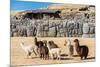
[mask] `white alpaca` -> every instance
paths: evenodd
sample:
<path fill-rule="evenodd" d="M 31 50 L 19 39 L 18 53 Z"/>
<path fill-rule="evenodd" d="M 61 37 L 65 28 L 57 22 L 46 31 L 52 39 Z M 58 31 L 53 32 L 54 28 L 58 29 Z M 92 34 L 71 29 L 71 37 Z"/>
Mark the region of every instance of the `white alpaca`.
<path fill-rule="evenodd" d="M 36 56 L 37 54 L 36 49 L 37 51 L 37 46 L 33 45 L 26 45 L 22 42 L 21 44 L 20 42 L 20 45 L 25 52 L 26 52 L 27 57 L 28 59 L 29 55 L 30 57 L 33 51 Z"/>
<path fill-rule="evenodd" d="M 48 43 L 47 46 L 49 50 L 49 54 L 52 59 L 54 59 L 56 57 L 58 59 L 62 58 L 60 57 L 61 53 L 61 48 L 50 48 L 50 45 Z"/>
<path fill-rule="evenodd" d="M 70 39 L 68 39 L 67 43 L 65 39 L 65 45 L 68 50 L 68 55 L 71 56 L 73 55 L 73 45 L 71 43 Z"/>

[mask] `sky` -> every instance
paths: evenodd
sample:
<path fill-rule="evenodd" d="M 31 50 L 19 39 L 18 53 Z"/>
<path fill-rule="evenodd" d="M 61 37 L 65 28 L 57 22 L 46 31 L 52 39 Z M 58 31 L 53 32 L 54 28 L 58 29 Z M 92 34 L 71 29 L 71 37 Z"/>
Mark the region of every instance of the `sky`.
<path fill-rule="evenodd" d="M 13 10 L 29 10 L 34 9 L 47 7 L 49 5 L 54 3 L 42 2 L 35 2 L 31 1 L 33 2 L 29 1 L 30 2 L 26 1 L 22 1 L 10 0 L 11 4 L 10 5 L 10 9 Z"/>

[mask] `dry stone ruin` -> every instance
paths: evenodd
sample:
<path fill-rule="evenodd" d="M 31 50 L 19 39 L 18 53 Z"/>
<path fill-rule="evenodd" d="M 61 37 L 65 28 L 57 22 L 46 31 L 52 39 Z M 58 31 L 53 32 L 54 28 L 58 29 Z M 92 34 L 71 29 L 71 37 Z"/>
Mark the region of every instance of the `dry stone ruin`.
<path fill-rule="evenodd" d="M 46 37 L 79 37 L 94 38 L 95 36 L 95 12 L 87 11 L 79 11 L 77 12 L 72 11 L 68 12 L 64 13 L 66 14 L 59 13 L 59 17 L 60 15 L 59 19 L 58 17 L 53 17 L 58 15 L 52 14 L 54 13 L 50 14 L 50 15 L 54 15 L 55 16 L 50 16 L 49 17 L 49 13 L 46 15 L 43 14 L 42 17 L 44 18 L 41 18 L 40 15 L 38 19 L 34 18 L 24 18 L 26 17 L 22 18 L 18 18 L 15 16 L 11 16 L 11 26 L 10 24 L 11 31 L 11 35 L 12 37 L 16 36 L 20 36 L 27 37 L 31 36 Z"/>

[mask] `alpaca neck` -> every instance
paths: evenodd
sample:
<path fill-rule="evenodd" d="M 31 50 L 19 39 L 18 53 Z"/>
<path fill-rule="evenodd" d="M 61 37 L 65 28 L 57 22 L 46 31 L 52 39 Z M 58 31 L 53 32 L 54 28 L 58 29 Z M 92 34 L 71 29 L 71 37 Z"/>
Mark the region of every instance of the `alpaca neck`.
<path fill-rule="evenodd" d="M 37 40 L 35 38 L 34 42 L 36 46 L 37 44 Z"/>
<path fill-rule="evenodd" d="M 22 43 L 19 45 L 23 48 L 24 48 L 24 44 Z"/>
<path fill-rule="evenodd" d="M 48 49 L 50 50 L 50 46 L 47 44 Z"/>
<path fill-rule="evenodd" d="M 78 42 L 77 46 L 79 49 L 80 44 Z"/>
<path fill-rule="evenodd" d="M 80 44 L 78 43 L 76 43 L 76 51 L 79 52 L 80 52 Z"/>
<path fill-rule="evenodd" d="M 71 41 L 69 39 L 67 45 L 71 45 Z"/>

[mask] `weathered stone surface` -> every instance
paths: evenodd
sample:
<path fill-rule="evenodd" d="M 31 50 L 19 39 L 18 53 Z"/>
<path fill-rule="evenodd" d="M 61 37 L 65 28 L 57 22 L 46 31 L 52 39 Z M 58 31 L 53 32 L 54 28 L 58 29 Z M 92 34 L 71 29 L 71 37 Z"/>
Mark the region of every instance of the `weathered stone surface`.
<path fill-rule="evenodd" d="M 95 34 L 90 34 L 90 38 L 95 38 Z"/>
<path fill-rule="evenodd" d="M 85 38 L 89 38 L 91 36 L 88 34 L 83 34 L 82 37 Z"/>
<path fill-rule="evenodd" d="M 70 13 L 68 17 L 68 15 L 65 15 L 65 18 L 61 19 L 63 18 L 56 18 L 52 17 L 54 18 L 50 17 L 52 18 L 46 16 L 42 19 L 31 19 L 33 20 L 29 19 L 25 18 L 26 19 L 16 20 L 15 18 L 11 18 L 11 26 L 10 24 L 11 32 L 11 36 L 12 36 L 16 33 L 17 33 L 16 36 L 31 36 L 46 37 L 57 37 L 55 36 L 60 37 L 64 37 L 62 36 L 71 37 L 92 37 L 90 38 L 95 37 L 95 16 L 90 14 L 90 17 L 88 18 L 84 16 L 84 13 L 79 13 L 76 15 L 70 16 Z"/>
<path fill-rule="evenodd" d="M 90 34 L 94 34 L 95 32 L 95 27 L 93 26 L 91 27 L 90 28 L 89 34 L 90 32 Z"/>
<path fill-rule="evenodd" d="M 56 37 L 57 35 L 55 27 L 51 27 L 53 28 L 49 28 L 49 32 L 48 35 L 52 37 Z"/>
<path fill-rule="evenodd" d="M 85 34 L 89 33 L 89 24 L 88 23 L 84 23 L 83 26 L 83 34 Z"/>

